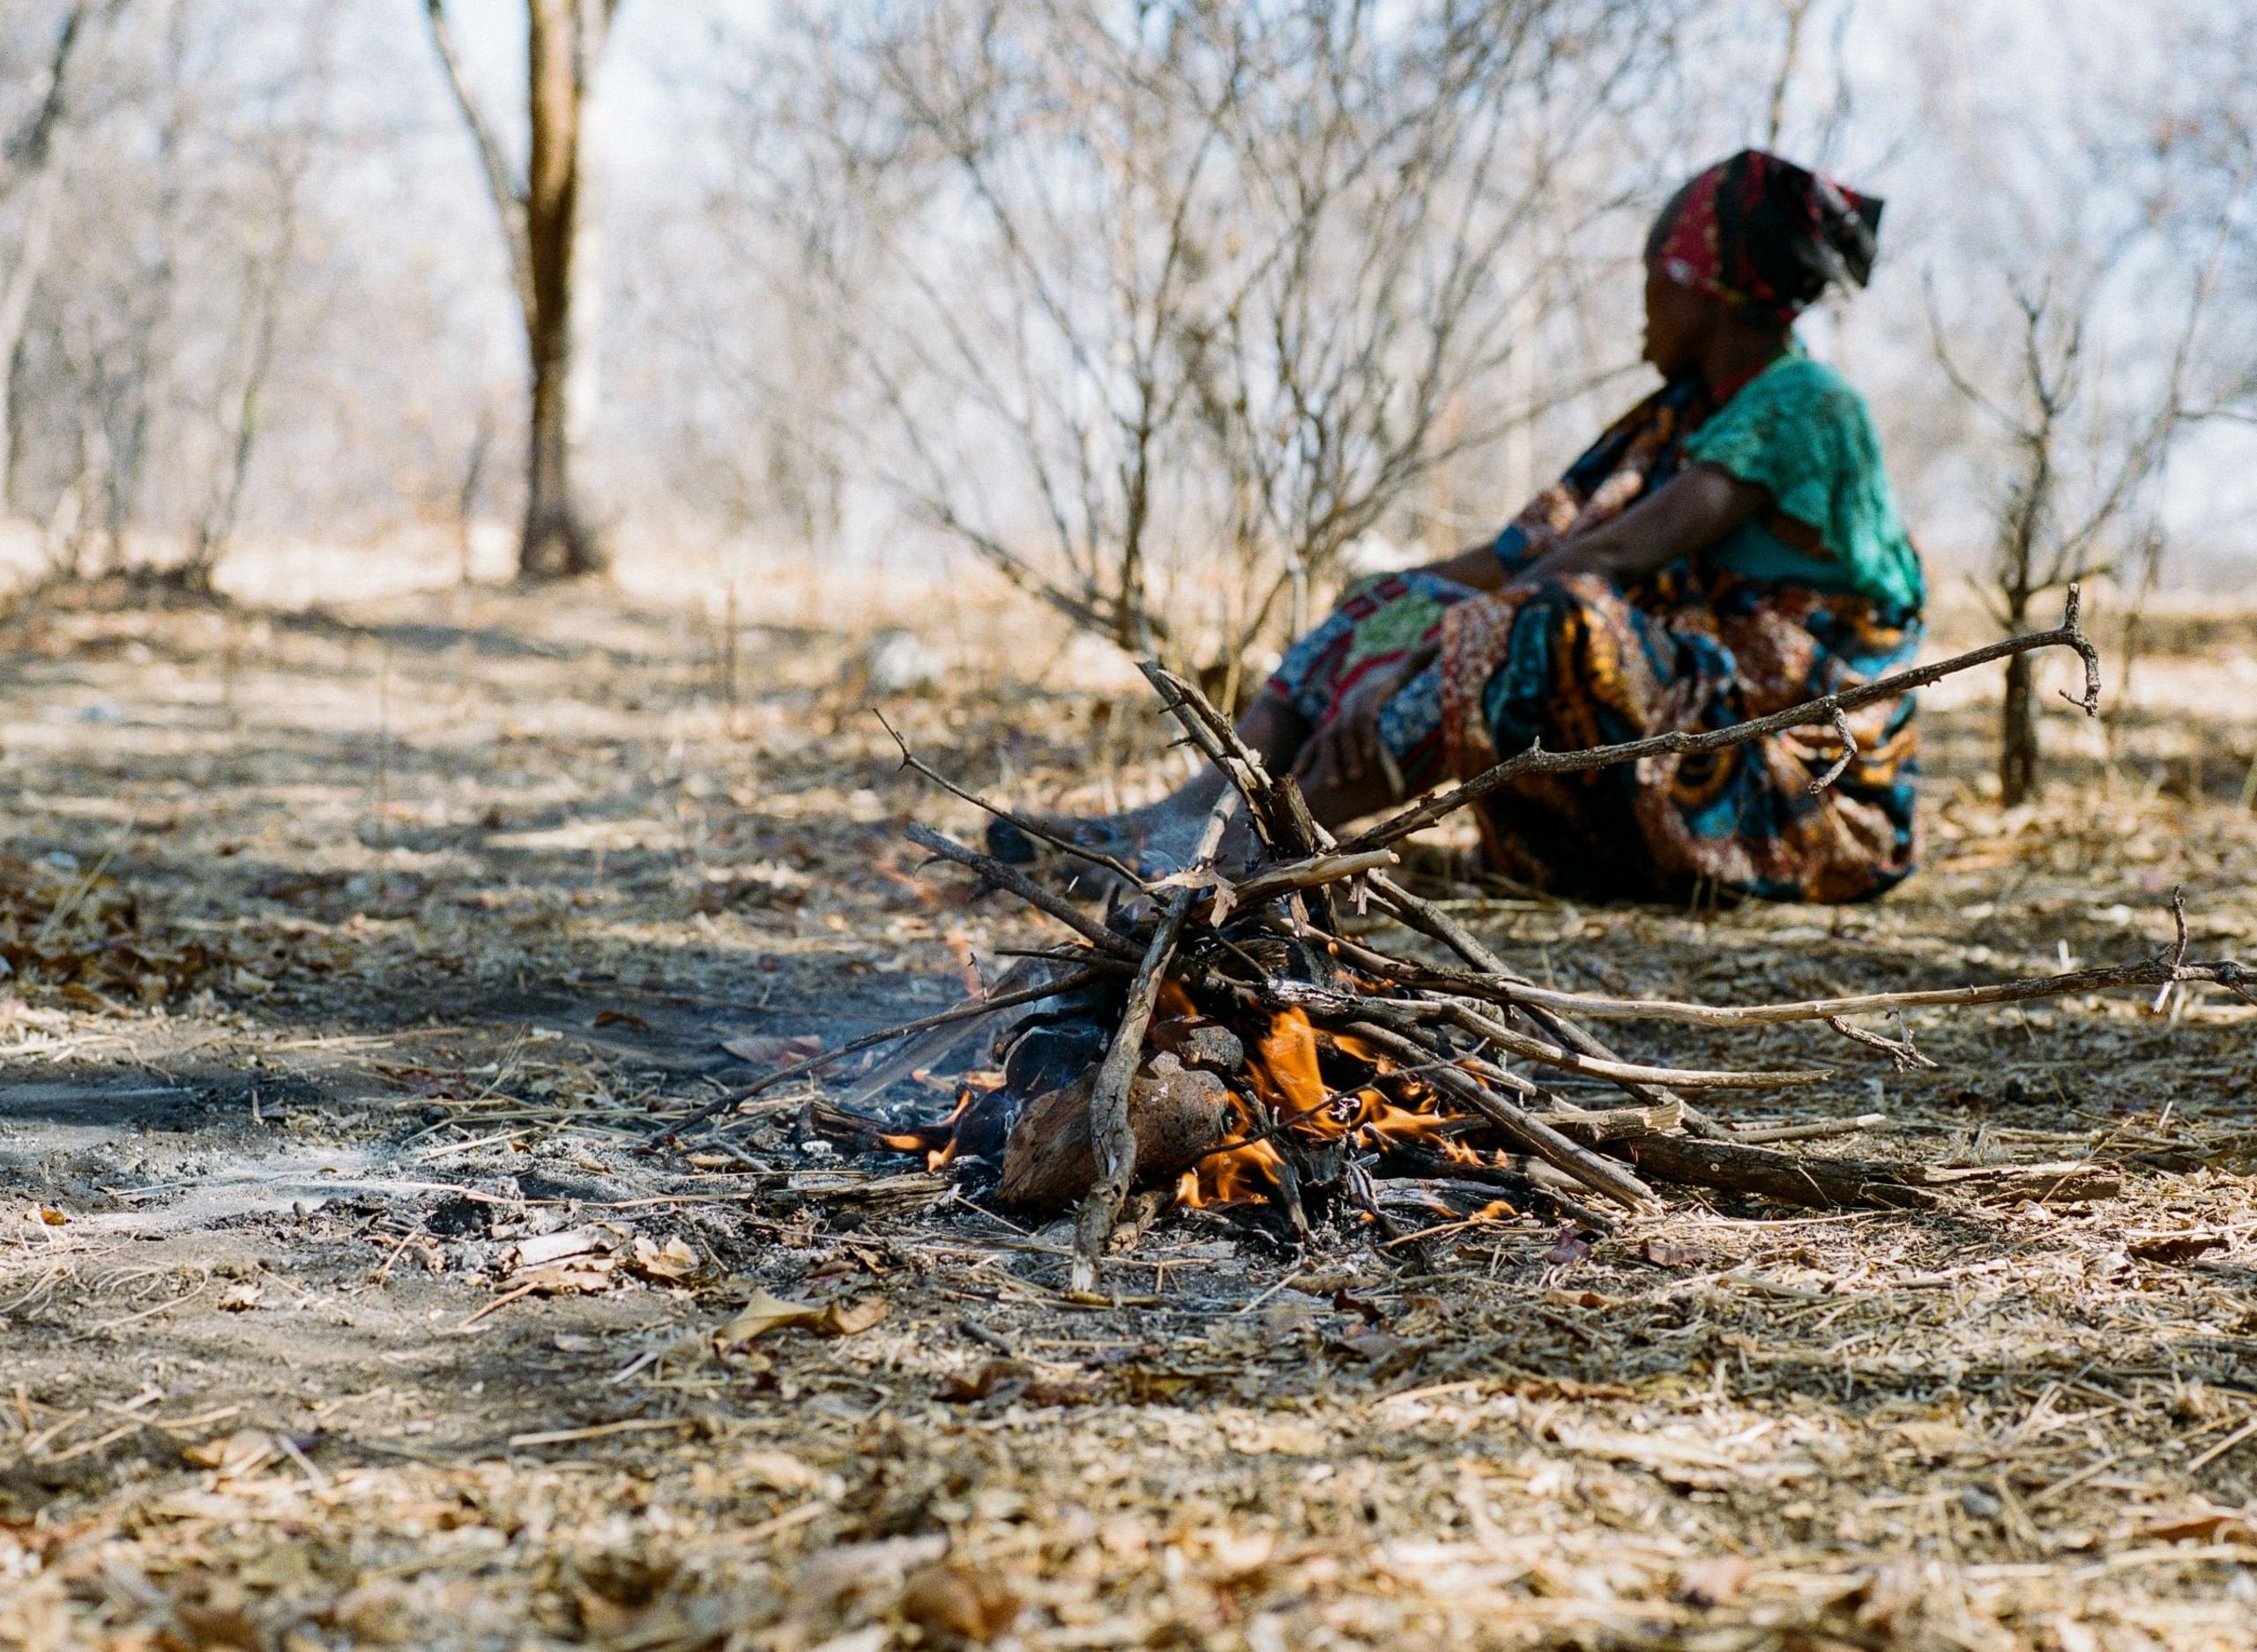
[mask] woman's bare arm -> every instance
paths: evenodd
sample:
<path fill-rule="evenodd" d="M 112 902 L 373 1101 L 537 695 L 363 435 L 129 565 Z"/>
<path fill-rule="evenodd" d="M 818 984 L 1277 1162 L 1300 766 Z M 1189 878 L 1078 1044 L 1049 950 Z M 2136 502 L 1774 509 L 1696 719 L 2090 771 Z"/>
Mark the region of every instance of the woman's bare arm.
<path fill-rule="evenodd" d="M 1479 592 L 1493 592 L 1502 588 L 1506 579 L 1505 569 L 1489 542 L 1468 548 L 1441 561 L 1426 565 L 1416 571 L 1432 574 Z"/>
<path fill-rule="evenodd" d="M 1631 581 L 1716 543 L 1739 526 L 1768 501 L 1767 491 L 1711 465 L 1695 465 L 1614 517 L 1568 538 L 1523 571 L 1521 581 L 1584 572 L 1603 574 L 1618 581 Z"/>
<path fill-rule="evenodd" d="M 1616 517 L 1569 537 L 1554 551 L 1538 559 L 1522 573 L 1522 580 L 1555 574 L 1600 572 L 1620 580 L 1632 580 L 1723 539 L 1763 505 L 1767 493 L 1711 465 L 1694 465 Z M 1483 592 L 1501 590 L 1508 582 L 1505 569 L 1488 543 L 1467 549 L 1419 569 Z"/>
<path fill-rule="evenodd" d="M 1508 582 L 1515 586 L 1560 575 L 1596 572 L 1626 584 L 1720 540 L 1766 503 L 1767 492 L 1705 464 L 1692 467 L 1615 517 L 1569 537 Z M 1413 653 L 1394 671 L 1367 678 L 1300 752 L 1294 772 L 1306 789 L 1375 807 L 1373 785 L 1389 763 L 1376 729 L 1380 708 L 1400 686 L 1432 663 L 1438 651 L 1432 644 Z M 1423 569 L 1480 591 L 1499 591 L 1508 585 L 1504 567 L 1489 547 L 1482 545 Z"/>

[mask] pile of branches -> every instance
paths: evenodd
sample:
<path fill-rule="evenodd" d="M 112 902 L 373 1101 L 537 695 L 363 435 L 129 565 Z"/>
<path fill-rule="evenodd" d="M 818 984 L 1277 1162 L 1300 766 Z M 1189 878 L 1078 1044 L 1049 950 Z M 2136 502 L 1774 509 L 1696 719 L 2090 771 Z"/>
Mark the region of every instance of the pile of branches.
<path fill-rule="evenodd" d="M 782 1069 L 671 1126 L 661 1140 L 720 1120 L 761 1090 L 857 1052 L 909 1039 L 836 1102 L 808 1109 L 818 1129 L 985 1171 L 996 1200 L 1024 1209 L 1076 1208 L 1073 1286 L 1086 1292 L 1134 1192 L 1143 1219 L 1172 1202 L 1264 1202 L 1306 1235 L 1313 1204 L 1348 1205 L 1397 1239 L 1428 1221 L 1528 1211 L 1609 1232 L 1610 1214 L 1657 1209 L 1657 1183 L 1736 1190 L 1799 1205 L 1926 1208 L 1950 1185 L 2005 1183 L 2025 1197 L 2094 1197 L 2114 1190 L 2114 1167 L 2077 1164 L 1959 1171 L 1799 1153 L 1779 1145 L 1866 1127 L 1871 1117 L 1741 1131 L 1712 1118 L 1694 1099 L 1711 1090 L 1777 1090 L 1824 1082 L 1829 1071 L 1693 1070 L 1625 1057 L 1584 1023 L 1601 1019 L 1650 1019 L 1728 1028 L 1813 1020 L 1911 1065 L 1918 1052 L 1846 1019 L 1878 1011 L 2017 1001 L 2118 987 L 2211 981 L 2246 996 L 2252 976 L 2237 964 L 2189 961 L 2182 908 L 2176 947 L 2120 966 L 1978 986 L 1764 1005 L 1717 1005 L 1590 996 L 1539 987 L 1391 874 L 1395 845 L 1526 772 L 1583 770 L 1657 755 L 1710 751 L 1795 726 L 1832 724 L 1844 749 L 1813 790 L 1832 784 L 1856 753 L 1845 714 L 2007 655 L 2066 646 L 2084 660 L 2087 713 L 2098 710 L 2098 666 L 2072 593 L 2063 623 L 1717 732 L 1675 733 L 1580 752 L 1526 751 L 1344 842 L 1317 823 L 1291 778 L 1273 776 L 1193 683 L 1154 664 L 1144 671 L 1187 739 L 1228 778 L 1188 869 L 1154 878 L 966 793 L 902 748 L 906 765 L 1068 856 L 1098 867 L 1128 893 L 1103 921 L 1018 867 L 917 825 L 912 841 L 1057 919 L 1077 943 L 1024 956 L 982 997 Z M 996 1023 L 1001 1083 L 967 1093 L 949 1120 L 901 1131 L 855 1111 L 902 1075 Z M 1449 953 L 1448 966 L 1400 956 L 1352 936 L 1343 910 L 1381 912 Z M 1217 868 L 1226 834 L 1241 810 L 1258 847 L 1231 876 Z M 1557 1092 L 1561 1079 L 1616 1087 L 1621 1106 L 1577 1107 Z"/>

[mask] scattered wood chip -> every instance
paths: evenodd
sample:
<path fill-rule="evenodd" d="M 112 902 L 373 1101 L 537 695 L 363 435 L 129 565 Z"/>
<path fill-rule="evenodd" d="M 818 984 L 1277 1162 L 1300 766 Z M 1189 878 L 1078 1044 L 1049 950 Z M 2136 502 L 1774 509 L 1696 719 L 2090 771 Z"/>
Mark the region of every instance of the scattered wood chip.
<path fill-rule="evenodd" d="M 2185 1262 L 2228 1243 L 2228 1235 L 2215 1232 L 2187 1231 L 2132 1237 L 2126 1246 L 2130 1254 L 2145 1261 L 2166 1262 Z"/>

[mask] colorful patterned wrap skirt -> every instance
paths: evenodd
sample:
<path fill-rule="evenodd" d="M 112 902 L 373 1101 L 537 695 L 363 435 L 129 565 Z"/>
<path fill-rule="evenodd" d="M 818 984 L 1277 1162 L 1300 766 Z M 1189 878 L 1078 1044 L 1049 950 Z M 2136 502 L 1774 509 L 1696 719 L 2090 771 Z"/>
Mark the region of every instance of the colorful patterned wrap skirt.
<path fill-rule="evenodd" d="M 1412 654 L 1438 647 L 1438 659 L 1388 697 L 1378 728 L 1411 793 L 1473 775 L 1536 742 L 1553 752 L 1626 741 L 1670 730 L 1717 729 L 1875 679 L 1909 665 L 1920 636 L 1918 615 L 1868 599 L 1690 569 L 1680 562 L 1628 590 L 1600 576 L 1579 575 L 1485 595 L 1424 573 L 1385 575 L 1353 587 L 1330 617 L 1295 645 L 1269 685 L 1314 726 L 1322 726 L 1350 689 L 1376 672 L 1399 673 Z M 1501 874 L 1561 894 L 1599 898 L 1681 899 L 1704 892 L 1835 903 L 1873 897 L 1903 880 L 1916 866 L 1917 730 L 1911 696 L 1870 706 L 1850 718 L 1858 754 L 1827 791 L 1809 788 L 1842 755 L 1831 727 L 1799 728 L 1710 754 L 1655 757 L 1590 771 L 1517 778 L 1478 806 L 1486 855 Z M 1537 544 L 1500 540 L 1500 555 L 1533 561 Z"/>

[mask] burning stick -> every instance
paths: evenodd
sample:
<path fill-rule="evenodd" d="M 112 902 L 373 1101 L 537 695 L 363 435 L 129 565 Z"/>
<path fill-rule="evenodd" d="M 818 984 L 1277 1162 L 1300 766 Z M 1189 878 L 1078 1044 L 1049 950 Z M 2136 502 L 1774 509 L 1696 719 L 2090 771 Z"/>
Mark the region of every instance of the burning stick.
<path fill-rule="evenodd" d="M 653 1149 L 671 1144 L 684 1133 L 789 1078 L 823 1068 L 846 1057 L 918 1033 L 968 1020 L 987 1016 L 1008 1008 L 1065 994 L 1099 978 L 1103 971 L 1086 968 L 1055 978 L 1043 985 L 965 1001 L 948 1010 L 852 1040 L 838 1048 L 789 1065 L 731 1093 L 702 1105 L 652 1136 L 646 1145 Z"/>
<path fill-rule="evenodd" d="M 1438 1065 L 1432 1075 L 1437 1085 L 1493 1121 L 1531 1150 L 1599 1193 L 1634 1211 L 1645 1211 L 1655 1203 L 1651 1189 L 1620 1165 L 1569 1140 L 1516 1105 L 1490 1092 L 1486 1087 L 1456 1068 Z M 1432 1060 L 1436 1054 L 1410 1037 L 1370 1022 L 1357 1023 L 1352 1031 L 1379 1047 L 1415 1064 Z"/>
<path fill-rule="evenodd" d="M 1071 1289 L 1079 1295 L 1095 1292 L 1098 1265 L 1136 1166 L 1137 1142 L 1128 1112 L 1129 1088 L 1143 1058 L 1144 1039 L 1163 979 L 1191 907 L 1201 890 L 1187 886 L 1172 892 L 1133 981 L 1121 1024 L 1101 1067 L 1090 1099 L 1090 1138 L 1099 1173 L 1077 1223 Z M 1236 807 L 1227 792 L 1209 813 L 1195 860 L 1196 870 L 1210 868 Z"/>

